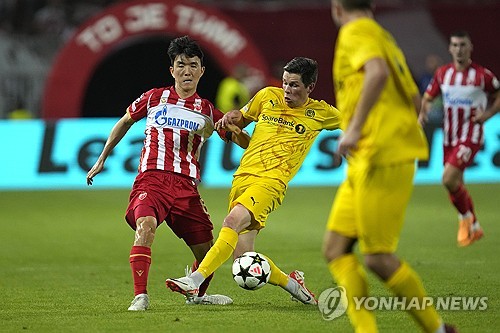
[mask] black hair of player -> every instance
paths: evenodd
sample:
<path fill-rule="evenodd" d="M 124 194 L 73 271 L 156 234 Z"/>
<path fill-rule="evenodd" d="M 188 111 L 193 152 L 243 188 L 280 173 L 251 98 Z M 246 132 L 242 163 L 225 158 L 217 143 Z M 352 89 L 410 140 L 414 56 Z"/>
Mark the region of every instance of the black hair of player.
<path fill-rule="evenodd" d="M 300 75 L 303 83 L 304 83 L 305 87 L 309 87 L 312 83 L 316 83 L 318 75 L 318 65 L 316 61 L 312 59 L 304 57 L 295 57 L 284 66 L 284 71 L 291 73 Z"/>
<path fill-rule="evenodd" d="M 452 37 L 465 38 L 469 39 L 471 42 L 471 37 L 469 33 L 467 31 L 463 30 L 459 30 L 450 34 L 450 38 Z"/>
<path fill-rule="evenodd" d="M 200 60 L 202 66 L 203 66 L 204 54 L 197 42 L 186 35 L 181 37 L 176 38 L 171 41 L 167 51 L 167 53 L 170 59 L 171 64 L 173 67 L 176 57 L 183 54 L 190 58 L 197 56 Z"/>
<path fill-rule="evenodd" d="M 373 1 L 371 0 L 337 0 L 342 6 L 344 8 L 347 10 L 351 11 L 356 10 L 373 10 Z"/>

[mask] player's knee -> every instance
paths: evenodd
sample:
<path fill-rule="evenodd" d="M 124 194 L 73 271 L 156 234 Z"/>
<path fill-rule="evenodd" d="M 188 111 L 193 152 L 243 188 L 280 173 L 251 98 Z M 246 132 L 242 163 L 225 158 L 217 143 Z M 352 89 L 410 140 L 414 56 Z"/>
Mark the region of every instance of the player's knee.
<path fill-rule="evenodd" d="M 251 216 L 247 210 L 242 205 L 238 205 L 231 210 L 231 211 L 226 217 L 223 222 L 223 227 L 228 227 L 234 230 L 238 233 L 245 229 L 246 227 L 250 226 L 251 222 Z"/>
<path fill-rule="evenodd" d="M 372 271 L 375 271 L 379 270 L 382 265 L 380 258 L 375 257 L 371 256 L 366 256 L 365 255 L 364 260 L 366 267 Z"/>
<path fill-rule="evenodd" d="M 156 229 L 156 219 L 152 217 L 143 217 L 136 220 L 135 245 L 144 246 L 151 246 L 152 242 L 153 242 L 154 236 Z"/>
<path fill-rule="evenodd" d="M 239 233 L 240 231 L 244 229 L 244 227 L 242 227 L 243 223 L 242 219 L 240 217 L 233 215 L 229 214 L 224 220 L 223 223 L 223 227 L 227 227 L 232 229 Z"/>
<path fill-rule="evenodd" d="M 449 191 L 451 192 L 455 192 L 458 189 L 459 185 L 459 181 L 450 176 L 445 174 L 442 178 L 442 183 L 445 188 Z"/>
<path fill-rule="evenodd" d="M 322 249 L 323 255 L 326 261 L 330 262 L 347 254 L 352 253 L 354 244 L 355 244 L 356 240 L 354 239 L 342 236 L 340 234 L 333 232 L 328 232 L 325 236 L 323 243 Z"/>
<path fill-rule="evenodd" d="M 400 261 L 392 254 L 385 254 L 365 255 L 364 259 L 366 267 L 371 271 L 380 277 L 384 281 L 388 279 L 396 270 L 400 265 Z"/>
<path fill-rule="evenodd" d="M 324 245 L 322 250 L 324 258 L 328 263 L 345 255 L 352 253 L 352 251 L 350 248 L 346 248 L 334 246 L 328 246 Z"/>
<path fill-rule="evenodd" d="M 324 257 L 327 262 L 330 262 L 336 259 L 342 255 L 341 251 L 340 251 L 336 248 L 335 247 L 328 244 L 323 244 L 322 251 Z"/>

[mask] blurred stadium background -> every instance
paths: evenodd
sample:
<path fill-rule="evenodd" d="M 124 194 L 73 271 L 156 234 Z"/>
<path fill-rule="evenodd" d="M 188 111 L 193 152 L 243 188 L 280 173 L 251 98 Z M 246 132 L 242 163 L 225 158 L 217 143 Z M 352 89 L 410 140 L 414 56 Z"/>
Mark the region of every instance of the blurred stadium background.
<path fill-rule="evenodd" d="M 188 33 L 200 42 L 205 52 L 207 71 L 199 86 L 200 95 L 213 101 L 219 82 L 243 61 L 253 69 L 246 82 L 253 91 L 278 79 L 276 69 L 298 54 L 319 60 L 320 78 L 312 97 L 334 103 L 331 73 L 333 50 L 337 30 L 330 19 L 330 0 L 146 0 L 124 1 L 94 0 L 0 0 L 0 210 L 0 242 L 7 251 L 0 261 L 0 288 L 5 300 L 0 311 L 1 331 L 72 332 L 184 332 L 259 331 L 294 332 L 351 331 L 347 317 L 330 322 L 321 319 L 318 310 L 284 301 L 280 288 L 266 288 L 257 293 L 246 293 L 232 282 L 227 262 L 212 284 L 213 291 L 234 296 L 235 306 L 216 309 L 184 307 L 178 295 L 164 291 L 164 276 L 177 276 L 192 259 L 186 247 L 165 228 L 156 235 L 154 264 L 150 278 L 153 307 L 146 315 L 126 313 L 131 291 L 128 255 L 133 234 L 121 217 L 136 170 L 143 134 L 143 125 L 134 126 L 107 161 L 107 170 L 97 177 L 92 188 L 85 186 L 85 175 L 96 159 L 113 124 L 138 95 L 151 87 L 171 84 L 166 47 L 171 39 Z M 431 126 L 426 129 L 431 148 L 431 160 L 420 165 L 416 187 L 401 240 L 401 254 L 418 269 L 431 296 L 489 296 L 488 311 L 444 311 L 444 320 L 459 326 L 461 332 L 497 332 L 499 325 L 498 241 L 500 234 L 497 205 L 500 189 L 500 114 L 487 123 L 485 146 L 465 176 L 477 204 L 487 237 L 467 250 L 455 247 L 456 217 L 440 184 L 442 154 L 439 103 Z M 448 61 L 447 35 L 458 28 L 470 31 L 474 45 L 473 59 L 500 75 L 500 45 L 498 41 L 499 0 L 375 0 L 377 17 L 394 35 L 405 52 L 417 82 L 428 80 L 427 65 Z M 277 211 L 259 241 L 259 250 L 271 254 L 286 271 L 299 267 L 307 272 L 308 286 L 319 292 L 333 285 L 321 255 L 321 238 L 336 185 L 343 177 L 343 170 L 331 164 L 329 152 L 334 149 L 338 133 L 321 133 L 292 185 L 304 185 L 289 191 L 283 208 Z M 241 152 L 214 139 L 204 145 L 204 180 L 200 189 L 214 222 L 216 235 L 226 212 L 227 188 L 230 182 Z M 380 311 L 377 315 L 382 332 L 414 332 L 416 327 L 403 312 Z M 386 295 L 386 290 L 371 276 L 374 295 Z M 247 329 L 236 318 L 258 318 Z"/>
<path fill-rule="evenodd" d="M 187 34 L 199 41 L 206 54 L 206 72 L 198 87 L 199 95 L 214 101 L 218 85 L 223 78 L 232 74 L 236 66 L 243 64 L 249 68 L 244 82 L 252 94 L 265 85 L 280 84 L 281 67 L 294 56 L 305 56 L 317 59 L 320 67 L 319 81 L 311 97 L 335 103 L 331 75 L 333 51 L 337 30 L 330 17 L 330 0 L 135 0 L 129 1 L 95 0 L 1 0 L 0 5 L 0 111 L 1 173 L 14 173 L 12 177 L 1 177 L 0 189 L 28 189 L 34 187 L 83 188 L 82 178 L 93 163 L 116 118 L 122 115 L 129 104 L 143 92 L 151 88 L 172 84 L 166 48 L 171 39 Z M 429 68 L 450 60 L 447 48 L 449 33 L 463 29 L 469 31 L 474 43 L 473 59 L 500 76 L 500 46 L 496 30 L 500 8 L 500 0 L 375 0 L 377 19 L 392 32 L 406 54 L 416 81 L 424 88 L 429 79 Z M 342 168 L 336 169 L 327 153 L 334 149 L 338 133 L 322 133 L 295 181 L 303 185 L 336 185 L 342 177 Z M 117 150 L 112 161 L 108 161 L 109 171 L 96 186 L 128 188 L 133 180 L 142 136 L 142 127 L 136 129 Z M 473 182 L 500 182 L 500 133 L 498 116 L 488 122 L 485 149 L 478 155 L 476 167 L 467 171 L 466 176 Z M 218 172 L 218 183 L 204 183 L 209 186 L 229 186 L 231 175 L 238 163 L 240 152 L 236 149 L 224 147 L 215 140 L 209 140 L 202 156 L 205 174 Z M 440 111 L 438 103 L 430 125 L 426 130 L 431 148 L 431 161 L 421 165 L 416 182 L 439 183 L 441 168 L 440 131 Z M 25 154 L 8 140 L 23 134 L 17 142 L 22 146 L 30 147 L 31 153 Z M 31 122 L 17 121 L 27 117 Z"/>
<path fill-rule="evenodd" d="M 82 96 L 76 109 L 62 111 L 45 109 L 44 93 L 48 89 L 56 89 L 60 97 L 65 95 L 63 82 L 49 87 L 50 75 L 56 75 L 62 50 L 96 17 L 117 14 L 113 7 L 129 3 L 148 5 L 162 2 L 167 12 L 180 4 L 189 4 L 200 12 L 205 12 L 223 21 L 227 19 L 232 27 L 245 34 L 246 42 L 256 50 L 254 57 L 263 59 L 258 65 L 256 81 L 250 83 L 253 90 L 275 80 L 276 68 L 294 56 L 301 55 L 316 58 L 320 65 L 320 80 L 313 96 L 334 103 L 331 79 L 331 62 L 336 31 L 330 17 L 330 0 L 230 0 L 172 1 L 52 0 L 1 0 L 0 8 L 0 119 L 8 118 L 12 110 L 25 109 L 35 118 L 90 117 L 112 117 L 121 115 L 128 103 L 149 87 L 170 83 L 165 47 L 171 39 L 177 37 L 172 29 L 146 29 L 127 38 L 120 38 L 89 67 L 77 66 L 79 59 L 74 60 L 75 67 L 66 69 L 72 77 L 86 77 L 86 82 L 78 87 Z M 457 29 L 466 29 L 471 33 L 474 44 L 473 59 L 489 68 L 496 74 L 500 73 L 500 48 L 495 31 L 500 10 L 500 0 L 466 0 L 462 1 L 444 0 L 375 0 L 377 17 L 385 27 L 391 30 L 406 53 L 417 81 L 425 74 L 426 56 L 436 54 L 445 62 L 449 59 L 447 52 L 447 35 Z M 214 100 L 217 85 L 224 76 L 231 74 L 231 67 L 224 65 L 216 53 L 206 47 L 208 73 L 200 85 L 200 93 L 205 97 Z M 209 37 L 192 33 L 194 38 L 204 40 Z M 84 69 L 91 73 L 78 73 Z"/>

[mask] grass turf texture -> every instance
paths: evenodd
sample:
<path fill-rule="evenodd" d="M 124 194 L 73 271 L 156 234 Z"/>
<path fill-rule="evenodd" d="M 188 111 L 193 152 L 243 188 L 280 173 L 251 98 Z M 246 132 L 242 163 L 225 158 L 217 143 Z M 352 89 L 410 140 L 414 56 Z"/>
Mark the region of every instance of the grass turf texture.
<path fill-rule="evenodd" d="M 290 301 L 289 295 L 280 288 L 269 285 L 255 292 L 242 290 L 232 280 L 229 260 L 217 272 L 208 292 L 231 295 L 235 303 L 229 306 L 199 306 L 185 305 L 182 296 L 165 289 L 164 278 L 182 276 L 186 265 L 192 263 L 192 256 L 186 246 L 163 224 L 158 230 L 153 248 L 153 261 L 149 278 L 150 310 L 141 313 L 127 312 L 127 308 L 134 294 L 128 262 L 128 255 L 133 239 L 133 233 L 123 219 L 129 191 L 106 191 L 89 188 L 88 191 L 0 192 L 0 241 L 3 250 L 0 259 L 0 287 L 2 303 L 0 310 L 0 331 L 133 332 L 322 332 L 352 332 L 346 315 L 331 321 L 323 320 L 317 308 Z M 479 217 L 485 231 L 485 237 L 469 248 L 456 247 L 456 216 L 441 186 L 416 186 L 408 212 L 398 252 L 421 276 L 430 296 L 488 296 L 488 309 L 484 311 L 441 311 L 444 320 L 458 326 L 461 332 L 497 332 L 499 325 L 500 292 L 498 242 L 500 235 L 498 208 L 500 184 L 468 186 L 476 202 Z M 265 229 L 257 239 L 257 251 L 267 254 L 286 272 L 296 269 L 304 270 L 308 287 L 317 293 L 334 286 L 321 254 L 321 246 L 325 223 L 335 191 L 331 188 L 311 188 L 291 187 L 282 207 L 272 214 Z M 418 328 L 406 313 L 399 311 L 376 311 L 380 332 L 419 332 Z M 214 221 L 216 237 L 226 210 L 228 189 L 200 189 Z M 391 295 L 373 275 L 369 275 L 372 295 Z"/>

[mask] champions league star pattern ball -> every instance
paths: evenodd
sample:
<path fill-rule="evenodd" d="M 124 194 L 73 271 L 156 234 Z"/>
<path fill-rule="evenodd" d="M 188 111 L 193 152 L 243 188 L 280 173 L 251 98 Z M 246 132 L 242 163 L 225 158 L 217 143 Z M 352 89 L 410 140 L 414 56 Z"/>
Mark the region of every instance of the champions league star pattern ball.
<path fill-rule="evenodd" d="M 246 252 L 234 260 L 232 267 L 232 275 L 237 284 L 241 287 L 248 290 L 256 290 L 261 288 L 269 281 L 270 275 L 270 264 L 263 255 L 256 252 Z"/>

